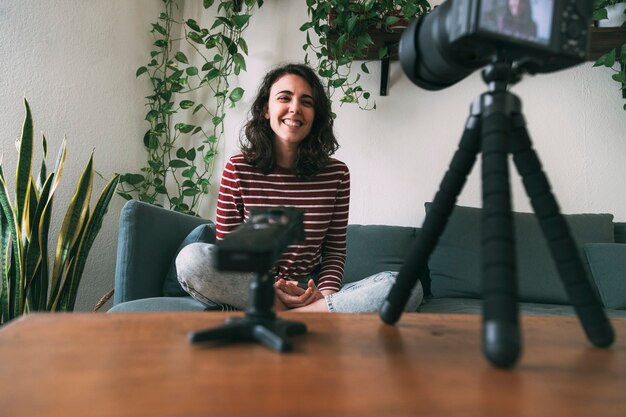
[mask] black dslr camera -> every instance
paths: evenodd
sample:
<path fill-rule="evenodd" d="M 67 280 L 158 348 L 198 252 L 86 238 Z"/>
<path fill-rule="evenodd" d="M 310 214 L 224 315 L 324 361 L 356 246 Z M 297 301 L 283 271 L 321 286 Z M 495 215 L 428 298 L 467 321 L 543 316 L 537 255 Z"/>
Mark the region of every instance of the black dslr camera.
<path fill-rule="evenodd" d="M 282 254 L 286 247 L 295 241 L 301 241 L 305 239 L 304 222 L 304 212 L 293 207 L 277 207 L 266 209 L 251 209 L 249 219 L 217 243 L 217 268 L 221 270 L 265 273 L 271 269 L 276 261 Z"/>
<path fill-rule="evenodd" d="M 593 9 L 593 0 L 448 0 L 427 15 L 413 22 L 402 35 L 399 53 L 403 68 L 414 83 L 427 90 L 437 90 L 445 88 L 463 79 L 476 69 L 493 62 L 495 57 L 509 61 L 531 74 L 558 71 L 585 61 Z"/>

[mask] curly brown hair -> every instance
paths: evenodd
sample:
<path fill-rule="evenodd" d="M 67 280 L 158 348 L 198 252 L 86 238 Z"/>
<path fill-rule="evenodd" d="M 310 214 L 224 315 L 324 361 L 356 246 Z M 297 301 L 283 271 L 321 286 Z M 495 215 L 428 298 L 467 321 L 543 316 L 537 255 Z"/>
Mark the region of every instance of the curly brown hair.
<path fill-rule="evenodd" d="M 293 170 L 296 176 L 303 179 L 308 179 L 318 174 L 339 147 L 333 131 L 333 118 L 331 110 L 331 103 L 320 80 L 312 69 L 306 65 L 300 64 L 288 64 L 272 70 L 266 74 L 259 88 L 250 110 L 250 118 L 243 128 L 244 134 L 240 139 L 241 150 L 247 162 L 255 166 L 267 175 L 276 165 L 276 157 L 274 147 L 274 139 L 275 135 L 271 128 L 270 123 L 265 117 L 265 109 L 269 101 L 271 86 L 282 77 L 289 74 L 299 76 L 311 86 L 313 93 L 315 115 L 311 130 L 308 136 L 299 144 Z"/>

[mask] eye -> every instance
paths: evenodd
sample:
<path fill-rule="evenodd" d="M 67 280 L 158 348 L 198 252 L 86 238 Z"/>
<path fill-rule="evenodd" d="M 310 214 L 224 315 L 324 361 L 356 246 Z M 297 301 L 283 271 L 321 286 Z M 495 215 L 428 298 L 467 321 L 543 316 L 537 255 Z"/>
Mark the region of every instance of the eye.
<path fill-rule="evenodd" d="M 280 102 L 287 102 L 291 99 L 289 98 L 291 97 L 285 95 L 277 97 L 277 100 Z"/>

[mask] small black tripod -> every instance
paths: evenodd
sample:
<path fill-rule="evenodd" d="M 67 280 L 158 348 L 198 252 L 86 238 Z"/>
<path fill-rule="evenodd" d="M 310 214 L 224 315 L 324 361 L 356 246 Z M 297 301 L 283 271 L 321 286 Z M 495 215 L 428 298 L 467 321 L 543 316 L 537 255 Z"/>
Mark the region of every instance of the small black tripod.
<path fill-rule="evenodd" d="M 273 279 L 268 273 L 257 273 L 255 278 L 250 285 L 250 301 L 244 317 L 234 317 L 228 318 L 223 326 L 190 333 L 189 338 L 189 343 L 200 343 L 210 341 L 252 341 L 259 342 L 279 352 L 292 351 L 293 345 L 287 336 L 307 333 L 307 328 L 304 323 L 279 319 L 273 311 L 274 296 Z"/>
<path fill-rule="evenodd" d="M 595 347 L 608 347 L 614 342 L 614 332 L 587 278 L 572 236 L 559 208 L 526 129 L 519 98 L 507 90 L 507 85 L 520 81 L 522 69 L 513 69 L 511 63 L 498 60 L 483 70 L 482 77 L 490 89 L 474 101 L 459 146 L 442 181 L 424 221 L 421 233 L 414 245 L 380 311 L 384 323 L 393 324 L 399 319 L 410 294 L 436 245 L 476 159 L 478 153 L 482 153 L 483 214 L 482 219 L 483 327 L 483 351 L 488 360 L 497 367 L 512 367 L 521 353 L 521 338 L 517 305 L 515 246 L 509 182 L 508 155 L 512 153 L 515 166 L 520 174 L 556 266 L 587 337 Z"/>

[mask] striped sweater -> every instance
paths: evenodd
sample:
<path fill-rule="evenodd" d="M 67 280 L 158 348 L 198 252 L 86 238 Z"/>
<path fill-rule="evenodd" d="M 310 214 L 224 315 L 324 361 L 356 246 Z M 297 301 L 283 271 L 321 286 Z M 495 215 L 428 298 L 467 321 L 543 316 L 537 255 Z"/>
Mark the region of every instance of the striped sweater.
<path fill-rule="evenodd" d="M 338 291 L 341 287 L 346 255 L 346 236 L 349 208 L 350 180 L 349 171 L 344 163 L 331 158 L 326 167 L 316 176 L 309 180 L 298 179 L 290 170 L 278 167 L 266 176 L 245 161 L 241 154 L 230 158 L 224 169 L 218 198 L 216 220 L 217 240 L 221 239 L 248 218 L 250 208 L 268 208 L 280 206 L 293 207 L 305 210 L 304 221 L 306 240 L 288 247 L 276 265 L 276 278 L 295 279 L 306 277 L 320 267 L 318 278 L 318 289 Z"/>

